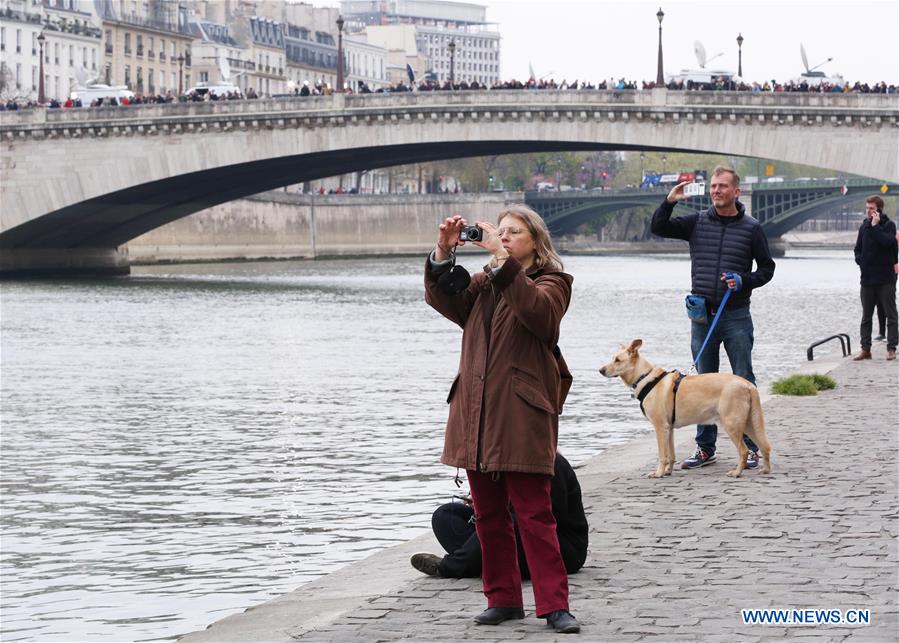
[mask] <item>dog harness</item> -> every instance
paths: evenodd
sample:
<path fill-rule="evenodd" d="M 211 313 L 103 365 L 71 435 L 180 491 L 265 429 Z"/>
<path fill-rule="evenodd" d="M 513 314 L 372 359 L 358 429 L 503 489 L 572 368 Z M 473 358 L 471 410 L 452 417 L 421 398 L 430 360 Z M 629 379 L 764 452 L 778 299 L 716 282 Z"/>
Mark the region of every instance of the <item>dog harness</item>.
<path fill-rule="evenodd" d="M 673 429 L 676 419 L 676 398 L 679 387 L 686 374 L 678 371 L 666 371 L 648 382 L 635 396 L 639 401 L 641 412 L 646 416 L 643 401 L 660 381 L 672 373 L 678 374 L 673 386 L 673 394 L 671 424 Z M 640 382 L 648 376 L 653 371 L 649 371 L 638 378 L 631 387 L 635 390 Z"/>

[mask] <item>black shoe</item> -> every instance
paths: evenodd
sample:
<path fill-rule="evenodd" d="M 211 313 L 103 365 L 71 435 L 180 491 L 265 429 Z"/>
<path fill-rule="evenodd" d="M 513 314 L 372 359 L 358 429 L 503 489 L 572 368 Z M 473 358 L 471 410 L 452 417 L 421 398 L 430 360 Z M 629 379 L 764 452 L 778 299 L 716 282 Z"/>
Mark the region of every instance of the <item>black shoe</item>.
<path fill-rule="evenodd" d="M 562 633 L 579 633 L 580 627 L 575 617 L 569 612 L 565 610 L 558 610 L 549 614 L 546 618 L 548 625 L 554 628 L 555 632 Z"/>
<path fill-rule="evenodd" d="M 435 555 L 427 553 L 417 553 L 412 556 L 410 560 L 411 565 L 419 571 L 430 576 L 439 576 L 439 565 L 442 560 L 441 558 Z"/>
<path fill-rule="evenodd" d="M 516 619 L 523 619 L 525 615 L 523 608 L 517 607 L 493 607 L 485 610 L 480 614 L 474 618 L 475 622 L 480 625 L 497 625 L 507 620 Z"/>

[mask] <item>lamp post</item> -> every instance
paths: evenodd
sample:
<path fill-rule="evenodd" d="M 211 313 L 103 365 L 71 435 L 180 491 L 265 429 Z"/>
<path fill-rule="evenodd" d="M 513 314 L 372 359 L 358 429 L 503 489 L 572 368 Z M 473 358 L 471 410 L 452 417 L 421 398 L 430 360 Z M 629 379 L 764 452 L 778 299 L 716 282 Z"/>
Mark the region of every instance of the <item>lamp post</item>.
<path fill-rule="evenodd" d="M 41 31 L 37 38 L 39 45 L 39 53 L 40 57 L 39 64 L 38 104 L 44 104 L 46 101 L 45 93 L 44 70 L 44 56 L 43 51 L 46 38 L 43 31 Z"/>
<path fill-rule="evenodd" d="M 663 166 L 663 174 L 666 173 L 667 165 L 667 153 L 661 153 L 661 158 Z"/>
<path fill-rule="evenodd" d="M 744 39 L 740 32 L 737 37 L 738 51 L 738 76 L 742 79 L 743 74 L 742 69 L 742 46 Z"/>
<path fill-rule="evenodd" d="M 344 92 L 344 57 L 342 41 L 342 33 L 344 25 L 344 20 L 340 14 L 336 22 L 338 29 L 338 49 L 337 72 L 337 85 L 336 92 Z"/>
<path fill-rule="evenodd" d="M 451 85 L 454 84 L 454 55 L 456 47 L 456 44 L 453 38 L 448 45 L 448 47 L 450 54 L 450 79 Z"/>
<path fill-rule="evenodd" d="M 641 166 L 640 164 L 641 174 L 641 187 L 645 177 L 644 169 L 645 153 L 641 151 L 640 156 L 640 160 Z"/>
<path fill-rule="evenodd" d="M 184 54 L 179 54 L 177 60 L 179 67 L 179 79 L 178 92 L 179 96 L 183 94 L 183 66 L 185 59 Z"/>
<path fill-rule="evenodd" d="M 660 7 L 656 15 L 659 23 L 659 33 L 658 54 L 657 73 L 656 86 L 664 86 L 663 62 L 662 41 L 662 22 L 664 17 L 664 13 Z"/>

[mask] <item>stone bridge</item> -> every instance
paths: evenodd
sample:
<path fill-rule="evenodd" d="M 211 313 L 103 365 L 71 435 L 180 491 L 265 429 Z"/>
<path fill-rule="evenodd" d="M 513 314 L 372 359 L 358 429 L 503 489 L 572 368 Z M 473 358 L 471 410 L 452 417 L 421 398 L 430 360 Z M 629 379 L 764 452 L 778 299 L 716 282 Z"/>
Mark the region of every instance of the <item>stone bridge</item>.
<path fill-rule="evenodd" d="M 480 91 L 360 95 L 70 110 L 33 110 L 0 113 L 0 201 L 0 271 L 127 271 L 127 260 L 117 248 L 140 234 L 213 205 L 285 185 L 370 168 L 469 156 L 555 150 L 681 150 L 764 157 L 894 181 L 899 180 L 899 95 L 657 91 Z"/>

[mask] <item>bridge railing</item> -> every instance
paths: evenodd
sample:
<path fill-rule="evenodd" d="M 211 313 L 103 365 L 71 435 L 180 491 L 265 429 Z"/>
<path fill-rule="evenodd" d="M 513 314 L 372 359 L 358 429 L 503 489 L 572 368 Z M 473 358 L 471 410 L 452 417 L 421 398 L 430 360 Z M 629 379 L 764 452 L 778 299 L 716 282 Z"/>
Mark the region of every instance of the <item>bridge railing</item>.
<path fill-rule="evenodd" d="M 341 94 L 307 97 L 293 96 L 277 98 L 190 103 L 172 103 L 92 108 L 51 109 L 39 108 L 0 112 L 0 120 L 4 126 L 52 123 L 74 123 L 99 120 L 126 119 L 144 119 L 212 115 L 234 115 L 315 111 L 346 111 L 372 109 L 401 110 L 422 107 L 468 108 L 481 106 L 512 111 L 524 111 L 557 107 L 560 111 L 594 108 L 598 106 L 628 106 L 637 110 L 650 110 L 742 107 L 753 111 L 787 113 L 805 110 L 835 110 L 870 111 L 871 118 L 894 118 L 899 103 L 899 94 L 837 94 L 771 93 L 696 91 L 654 90 L 483 90 L 404 92 L 380 94 Z"/>
<path fill-rule="evenodd" d="M 757 183 L 752 185 L 752 190 L 763 191 L 771 191 L 805 189 L 839 189 L 843 186 L 860 188 L 877 189 L 886 182 L 889 191 L 896 190 L 896 185 L 879 179 L 827 177 L 802 181 L 787 181 L 772 183 Z"/>

